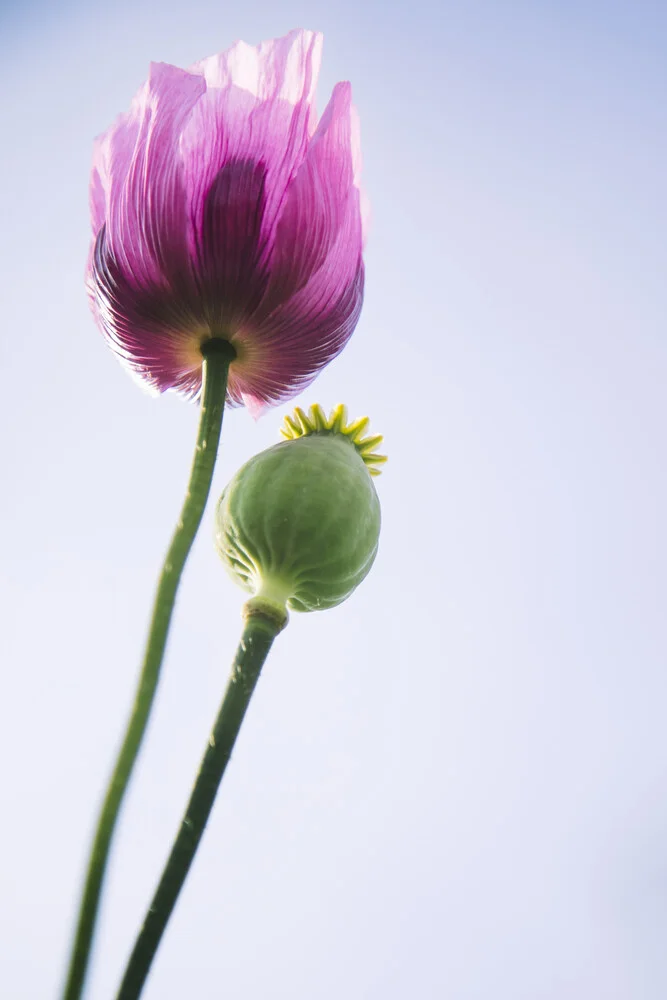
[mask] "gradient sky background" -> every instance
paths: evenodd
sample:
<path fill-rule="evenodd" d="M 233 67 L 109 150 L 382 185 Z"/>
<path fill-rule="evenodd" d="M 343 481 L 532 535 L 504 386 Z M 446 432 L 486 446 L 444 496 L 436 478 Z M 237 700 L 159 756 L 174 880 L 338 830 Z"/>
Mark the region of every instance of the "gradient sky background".
<path fill-rule="evenodd" d="M 353 416 L 368 413 L 391 458 L 378 484 L 384 518 L 381 551 L 373 573 L 347 605 L 322 615 L 294 616 L 267 664 L 197 861 L 145 990 L 146 1000 L 442 1000 L 658 1000 L 667 996 L 667 700 L 665 419 L 667 274 L 667 6 L 648 2 L 297 3 L 123 0 L 0 7 L 2 467 L 1 643 L 5 667 L 0 712 L 3 820 L 0 829 L 0 993 L 9 1000 L 57 997 L 94 816 L 131 700 L 158 567 L 179 508 L 195 434 L 197 409 L 177 398 L 145 396 L 116 363 L 93 324 L 82 287 L 89 236 L 87 189 L 92 139 L 128 104 L 153 59 L 185 66 L 242 38 L 253 43 L 304 25 L 326 34 L 319 108 L 338 79 L 351 79 L 362 122 L 365 180 L 373 211 L 365 308 L 353 342 L 298 402 L 347 403 Z M 239 633 L 242 594 L 228 581 L 213 552 L 210 508 L 184 580 L 155 716 L 119 829 L 87 997 L 109 1000 L 162 866 L 220 698 Z M 214 494 L 248 456 L 275 442 L 285 406 L 255 422 L 242 410 L 228 413 Z"/>

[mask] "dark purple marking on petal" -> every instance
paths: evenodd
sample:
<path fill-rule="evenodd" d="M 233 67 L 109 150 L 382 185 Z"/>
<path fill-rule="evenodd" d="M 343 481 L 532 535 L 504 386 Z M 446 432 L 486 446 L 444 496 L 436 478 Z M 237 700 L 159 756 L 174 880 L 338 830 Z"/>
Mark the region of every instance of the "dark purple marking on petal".
<path fill-rule="evenodd" d="M 266 240 L 262 236 L 262 224 L 266 203 L 266 168 L 263 163 L 250 160 L 232 160 L 224 165 L 217 174 L 204 200 L 201 227 L 195 226 L 195 232 L 200 232 L 197 242 L 198 279 L 208 322 L 214 335 L 233 333 L 256 309 L 264 294 L 268 280 Z"/>

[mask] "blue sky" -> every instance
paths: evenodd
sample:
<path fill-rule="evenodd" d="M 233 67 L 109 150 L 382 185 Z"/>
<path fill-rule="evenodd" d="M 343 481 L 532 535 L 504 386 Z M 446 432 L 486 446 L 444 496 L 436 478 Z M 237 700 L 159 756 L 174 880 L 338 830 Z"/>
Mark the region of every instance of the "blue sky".
<path fill-rule="evenodd" d="M 127 106 L 152 60 L 187 65 L 242 38 L 253 43 L 304 25 L 326 35 L 319 107 L 337 80 L 350 78 L 361 117 L 365 183 L 372 206 L 365 309 L 351 344 L 298 402 L 347 403 L 352 415 L 368 413 L 391 459 L 378 484 L 384 519 L 380 554 L 372 574 L 348 603 L 328 613 L 293 617 L 267 664 L 198 859 L 145 991 L 146 998 L 348 1000 L 657 1000 L 667 993 L 667 837 L 665 444 L 666 315 L 667 9 L 654 3 L 386 3 L 139 3 L 0 6 L 3 225 L 0 234 L 3 466 L 1 587 L 5 684 L 0 713 L 5 818 L 0 835 L 2 993 L 18 1000 L 54 995 L 62 973 L 92 821 L 132 694 L 156 573 L 180 503 L 195 433 L 196 409 L 174 397 L 149 398 L 118 367 L 92 323 L 82 287 L 88 242 L 87 187 L 92 138 Z M 218 703 L 239 632 L 242 595 L 228 580 L 214 554 L 210 508 L 184 580 L 157 709 L 118 833 L 88 998 L 110 997 L 163 862 Z M 249 456 L 276 441 L 285 406 L 255 422 L 242 410 L 227 414 L 214 495 Z"/>

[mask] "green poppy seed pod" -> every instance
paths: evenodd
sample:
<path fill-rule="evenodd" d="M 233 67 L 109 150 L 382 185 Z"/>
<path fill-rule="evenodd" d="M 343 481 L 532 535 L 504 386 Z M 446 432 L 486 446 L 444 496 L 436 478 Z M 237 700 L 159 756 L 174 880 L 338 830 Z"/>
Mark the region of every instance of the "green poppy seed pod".
<path fill-rule="evenodd" d="M 254 457 L 242 467 L 223 492 L 216 511 L 216 546 L 225 566 L 235 581 L 254 595 L 246 610 L 272 614 L 278 621 L 286 621 L 286 607 L 302 612 L 334 607 L 346 599 L 367 575 L 377 552 L 380 527 L 380 504 L 371 476 L 379 474 L 377 466 L 386 460 L 374 451 L 382 437 L 363 438 L 368 418 L 347 425 L 345 407 L 338 407 L 328 419 L 316 404 L 307 415 L 298 407 L 293 417 L 287 417 L 282 432 L 286 440 Z"/>

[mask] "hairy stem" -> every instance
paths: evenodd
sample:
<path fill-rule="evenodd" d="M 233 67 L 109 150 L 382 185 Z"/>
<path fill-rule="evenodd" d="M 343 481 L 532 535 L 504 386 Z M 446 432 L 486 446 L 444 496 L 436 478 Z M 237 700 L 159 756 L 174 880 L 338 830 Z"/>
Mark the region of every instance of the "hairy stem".
<path fill-rule="evenodd" d="M 91 849 L 80 905 L 63 1000 L 79 1000 L 83 989 L 112 839 L 122 803 L 146 729 L 158 683 L 177 592 L 183 569 L 201 521 L 209 493 L 217 454 L 224 410 L 229 366 L 235 355 L 230 344 L 222 340 L 209 340 L 203 347 L 203 382 L 198 433 L 187 493 L 159 579 L 144 657 L 134 702 L 123 740 L 101 809 Z"/>

